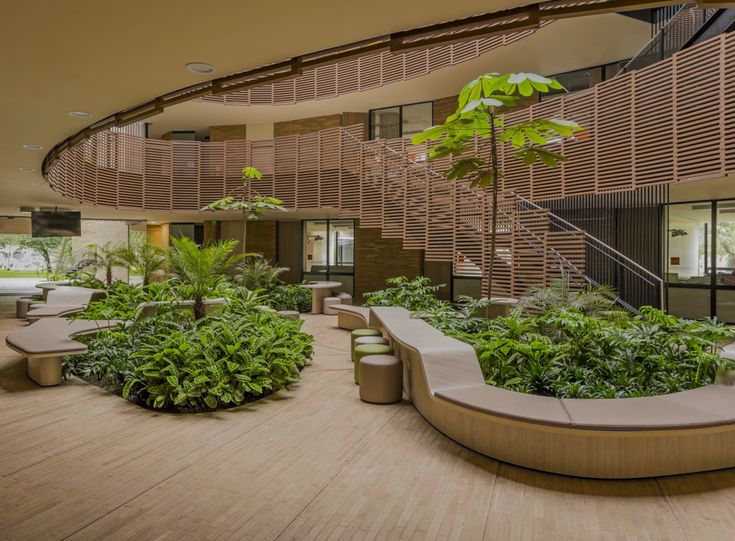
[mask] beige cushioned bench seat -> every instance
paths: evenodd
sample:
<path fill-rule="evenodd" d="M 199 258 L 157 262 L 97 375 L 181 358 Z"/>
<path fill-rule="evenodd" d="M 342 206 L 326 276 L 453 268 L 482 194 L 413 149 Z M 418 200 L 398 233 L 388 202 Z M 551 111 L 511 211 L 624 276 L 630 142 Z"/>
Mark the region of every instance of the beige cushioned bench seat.
<path fill-rule="evenodd" d="M 32 321 L 41 318 L 58 317 L 82 311 L 89 303 L 102 298 L 106 297 L 106 292 L 103 290 L 70 286 L 60 286 L 48 291 L 46 303 L 31 307 L 26 314 L 26 318 Z"/>
<path fill-rule="evenodd" d="M 46 318 L 21 329 L 9 333 L 6 337 L 6 343 L 10 348 L 27 357 L 29 376 L 42 386 L 57 385 L 61 382 L 61 357 L 74 354 L 82 354 L 87 352 L 87 346 L 73 339 L 73 336 L 98 332 L 102 330 L 116 327 L 124 323 L 116 320 L 79 320 L 71 321 L 64 318 Z"/>
<path fill-rule="evenodd" d="M 347 330 L 354 330 L 362 328 L 367 328 L 369 324 L 369 319 L 370 309 L 363 307 L 343 304 L 331 305 L 331 309 L 337 311 L 338 319 L 338 327 Z"/>
<path fill-rule="evenodd" d="M 570 427 L 572 423 L 560 400 L 556 398 L 519 393 L 484 384 L 473 386 L 436 391 L 435 395 L 459 406 L 480 412 L 504 417 L 521 421 L 539 423 L 549 425 Z"/>
<path fill-rule="evenodd" d="M 383 332 L 404 364 L 404 387 L 417 410 L 434 426 L 451 438 L 480 453 L 518 465 L 551 472 L 586 477 L 609 478 L 632 478 L 691 473 L 735 466 L 735 387 L 716 385 L 660 396 L 622 399 L 561 399 L 519 393 L 486 385 L 473 349 L 469 345 L 448 337 L 419 319 L 412 319 L 409 312 L 401 308 L 377 307 L 370 310 L 370 326 Z"/>

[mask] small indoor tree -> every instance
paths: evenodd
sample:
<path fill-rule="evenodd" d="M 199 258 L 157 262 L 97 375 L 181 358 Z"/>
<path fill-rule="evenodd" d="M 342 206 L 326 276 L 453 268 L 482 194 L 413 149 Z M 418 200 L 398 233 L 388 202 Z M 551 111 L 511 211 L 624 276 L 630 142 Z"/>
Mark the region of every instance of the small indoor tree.
<path fill-rule="evenodd" d="M 120 250 L 119 255 L 120 260 L 124 262 L 132 272 L 142 276 L 142 286 L 148 286 L 156 277 L 164 274 L 167 264 L 167 252 L 162 248 L 148 244 L 136 245 Z"/>
<path fill-rule="evenodd" d="M 233 240 L 216 242 L 206 247 L 200 248 L 190 239 L 184 236 L 170 239 L 173 246 L 169 253 L 169 260 L 170 270 L 173 276 L 186 290 L 187 294 L 194 302 L 194 319 L 202 319 L 206 314 L 205 299 L 210 295 L 215 294 L 220 286 L 228 280 L 226 273 L 242 259 L 242 255 L 231 255 L 239 241 Z"/>
<path fill-rule="evenodd" d="M 231 193 L 223 198 L 207 205 L 201 210 L 210 211 L 240 211 L 243 219 L 242 246 L 243 254 L 247 249 L 247 220 L 258 220 L 266 211 L 278 211 L 283 212 L 287 210 L 283 205 L 283 201 L 275 197 L 263 196 L 251 189 L 251 197 L 248 199 L 248 187 L 251 182 L 262 178 L 262 174 L 256 167 L 245 167 L 242 171 L 242 188 L 238 188 L 235 193 Z"/>
<path fill-rule="evenodd" d="M 490 260 L 488 298 L 492 297 L 492 280 L 496 255 L 496 242 L 499 182 L 503 175 L 501 168 L 500 149 L 501 145 L 510 145 L 516 158 L 522 160 L 524 164 L 530 166 L 539 161 L 546 166 L 554 167 L 567 158 L 547 148 L 552 145 L 582 129 L 577 123 L 569 120 L 539 118 L 511 125 L 506 124 L 502 115 L 504 111 L 515 106 L 520 98 L 532 96 L 536 92 L 543 94 L 555 90 L 563 90 L 563 86 L 555 79 L 530 73 L 486 73 L 466 84 L 460 92 L 457 110 L 444 123 L 427 129 L 413 137 L 412 142 L 418 144 L 433 141 L 439 141 L 427 152 L 427 161 L 449 157 L 453 158 L 451 166 L 445 175 L 448 180 L 468 180 L 471 187 L 484 189 L 492 188 L 492 204 Z M 475 137 L 490 140 L 488 156 L 468 155 Z"/>

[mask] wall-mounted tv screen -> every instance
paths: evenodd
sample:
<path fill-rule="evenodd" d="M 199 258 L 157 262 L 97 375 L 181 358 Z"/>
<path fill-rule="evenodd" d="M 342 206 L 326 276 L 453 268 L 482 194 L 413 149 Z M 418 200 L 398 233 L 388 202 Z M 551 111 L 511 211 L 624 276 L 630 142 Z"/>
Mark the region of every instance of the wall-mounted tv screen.
<path fill-rule="evenodd" d="M 58 237 L 81 236 L 81 213 L 69 211 L 35 211 L 31 213 L 32 237 Z"/>

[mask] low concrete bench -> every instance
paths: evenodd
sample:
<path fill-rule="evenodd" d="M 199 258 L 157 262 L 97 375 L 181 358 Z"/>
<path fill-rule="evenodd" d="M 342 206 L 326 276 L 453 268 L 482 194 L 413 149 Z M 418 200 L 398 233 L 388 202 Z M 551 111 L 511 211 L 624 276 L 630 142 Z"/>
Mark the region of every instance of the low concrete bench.
<path fill-rule="evenodd" d="M 105 290 L 68 286 L 60 286 L 53 289 L 49 290 L 46 298 L 46 302 L 35 305 L 31 305 L 26 313 L 26 318 L 30 321 L 35 321 L 42 318 L 47 318 L 62 317 L 83 311 L 87 307 L 90 302 L 104 298 L 106 294 Z"/>
<path fill-rule="evenodd" d="M 338 327 L 347 330 L 353 330 L 368 327 L 369 321 L 370 309 L 362 307 L 343 304 L 333 305 L 331 308 L 337 312 L 338 318 Z"/>
<path fill-rule="evenodd" d="M 57 385 L 61 383 L 61 357 L 68 355 L 85 354 L 88 347 L 72 338 L 82 334 L 96 333 L 101 330 L 113 328 L 123 324 L 119 321 L 81 320 L 70 321 L 64 318 L 48 318 L 39 321 L 31 325 L 9 333 L 6 337 L 7 346 L 27 358 L 29 376 L 38 384 L 44 386 Z"/>
<path fill-rule="evenodd" d="M 735 388 L 724 385 L 710 385 L 695 389 L 661 396 L 619 399 L 560 399 L 514 392 L 485 384 L 475 353 L 469 345 L 445 336 L 422 320 L 411 318 L 409 312 L 401 308 L 371 308 L 370 326 L 381 330 L 391 342 L 396 354 L 404 363 L 404 389 L 419 412 L 438 429 L 461 444 L 490 457 L 522 466 L 555 473 L 594 478 L 633 478 L 680 474 L 735 467 Z"/>

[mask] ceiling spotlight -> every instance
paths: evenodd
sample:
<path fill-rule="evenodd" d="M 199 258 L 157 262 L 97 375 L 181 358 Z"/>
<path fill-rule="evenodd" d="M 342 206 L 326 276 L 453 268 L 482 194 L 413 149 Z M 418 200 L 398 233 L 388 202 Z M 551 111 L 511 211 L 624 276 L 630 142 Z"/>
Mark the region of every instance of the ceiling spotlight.
<path fill-rule="evenodd" d="M 74 110 L 68 112 L 69 116 L 82 119 L 84 118 L 88 118 L 92 116 L 90 113 L 84 111 Z"/>
<path fill-rule="evenodd" d="M 209 74 L 214 72 L 215 68 L 211 65 L 206 63 L 200 62 L 191 62 L 186 64 L 186 69 L 192 73 L 199 74 Z"/>
<path fill-rule="evenodd" d="M 41 150 L 43 147 L 41 145 L 33 144 L 24 144 L 21 146 L 25 149 L 32 150 Z"/>
<path fill-rule="evenodd" d="M 36 170 L 35 168 L 31 167 L 21 167 L 20 166 L 19 171 L 24 172 L 35 172 Z"/>

